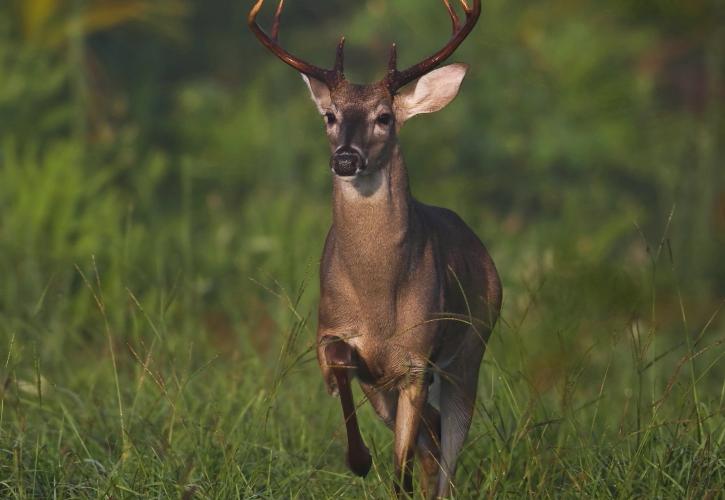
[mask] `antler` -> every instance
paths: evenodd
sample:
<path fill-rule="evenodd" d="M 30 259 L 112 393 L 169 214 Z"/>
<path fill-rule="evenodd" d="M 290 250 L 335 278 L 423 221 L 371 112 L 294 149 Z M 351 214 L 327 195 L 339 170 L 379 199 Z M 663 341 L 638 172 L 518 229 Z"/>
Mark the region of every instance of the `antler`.
<path fill-rule="evenodd" d="M 341 38 L 337 48 L 334 68 L 329 70 L 321 68 L 306 62 L 290 53 L 278 44 L 278 37 L 281 14 L 284 7 L 284 0 L 280 0 L 276 9 L 270 36 L 263 30 L 255 20 L 264 3 L 264 0 L 258 0 L 250 11 L 247 21 L 249 27 L 262 44 L 285 63 L 304 74 L 326 83 L 329 88 L 336 86 L 344 77 L 343 69 L 344 59 L 344 37 Z"/>
<path fill-rule="evenodd" d="M 465 0 L 460 0 L 462 6 L 465 13 L 465 23 L 461 23 L 455 11 L 448 0 L 442 0 L 451 18 L 452 26 L 452 36 L 446 45 L 439 51 L 407 69 L 398 72 L 397 65 L 397 56 L 396 45 L 392 44 L 387 74 L 384 80 L 391 93 L 395 93 L 398 89 L 432 70 L 438 66 L 445 60 L 450 57 L 471 31 L 479 18 L 481 10 L 481 0 L 473 0 L 473 4 L 470 8 Z"/>

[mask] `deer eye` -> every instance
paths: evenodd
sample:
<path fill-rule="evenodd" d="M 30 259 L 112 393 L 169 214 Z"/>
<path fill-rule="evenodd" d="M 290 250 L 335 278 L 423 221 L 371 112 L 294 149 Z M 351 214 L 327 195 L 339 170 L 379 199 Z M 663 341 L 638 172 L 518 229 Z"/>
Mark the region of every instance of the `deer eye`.
<path fill-rule="evenodd" d="M 388 125 L 392 122 L 392 115 L 389 113 L 382 113 L 376 118 L 376 122 L 381 125 L 387 126 Z"/>
<path fill-rule="evenodd" d="M 327 124 L 328 125 L 332 125 L 336 122 L 336 118 L 334 114 L 330 112 L 326 112 L 328 113 L 325 113 L 324 118 Z"/>

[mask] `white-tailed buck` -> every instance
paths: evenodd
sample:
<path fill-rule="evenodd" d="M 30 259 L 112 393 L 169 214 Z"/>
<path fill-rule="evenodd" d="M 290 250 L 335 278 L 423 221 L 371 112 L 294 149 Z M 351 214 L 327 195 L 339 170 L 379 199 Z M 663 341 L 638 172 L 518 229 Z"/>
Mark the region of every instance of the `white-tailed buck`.
<path fill-rule="evenodd" d="M 414 115 L 441 110 L 456 96 L 468 66 L 457 63 L 435 69 L 453 53 L 473 28 L 480 14 L 480 0 L 474 0 L 470 7 L 461 0 L 466 18 L 461 20 L 447 0 L 442 0 L 453 22 L 453 36 L 442 49 L 406 70 L 397 70 L 395 45 L 393 44 L 386 76 L 376 84 L 360 85 L 346 81 L 343 71 L 343 43 L 340 39 L 333 69 L 327 70 L 305 62 L 278 44 L 279 23 L 284 1 L 279 2 L 269 35 L 255 21 L 264 0 L 258 0 L 248 15 L 248 24 L 256 36 L 272 53 L 301 73 L 324 122 L 331 149 L 330 167 L 333 173 L 333 221 L 327 237 L 321 263 L 321 297 L 319 306 L 318 359 L 329 392 L 340 394 L 348 439 L 348 465 L 355 474 L 366 476 L 372 460 L 358 430 L 350 383 L 351 377 L 357 377 L 364 393 L 382 420 L 395 432 L 394 456 L 396 492 L 412 494 L 412 456 L 417 452 L 424 474 L 423 486 L 428 496 L 450 495 L 457 459 L 471 424 L 480 365 L 490 332 L 499 314 L 502 288 L 492 259 L 473 231 L 452 211 L 419 203 L 412 196 L 397 134 L 404 123 Z"/>

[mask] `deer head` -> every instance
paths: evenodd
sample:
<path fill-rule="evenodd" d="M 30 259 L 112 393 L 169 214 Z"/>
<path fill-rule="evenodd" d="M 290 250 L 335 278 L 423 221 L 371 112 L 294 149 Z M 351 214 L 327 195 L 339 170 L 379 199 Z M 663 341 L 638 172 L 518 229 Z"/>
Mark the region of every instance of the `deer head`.
<path fill-rule="evenodd" d="M 248 22 L 250 28 L 263 45 L 283 61 L 300 72 L 323 119 L 331 150 L 330 166 L 333 173 L 346 180 L 375 173 L 389 162 L 391 152 L 397 143 L 397 134 L 404 122 L 417 114 L 435 112 L 446 106 L 456 95 L 467 69 L 465 64 L 453 64 L 439 68 L 437 67 L 452 54 L 474 27 L 480 14 L 480 0 L 475 0 L 470 8 L 464 0 L 460 0 L 465 14 L 465 21 L 461 22 L 448 0 L 443 0 L 452 22 L 452 36 L 444 47 L 422 61 L 402 71 L 397 69 L 397 56 L 395 43 L 391 48 L 387 73 L 381 81 L 363 85 L 347 82 L 344 73 L 344 36 L 337 46 L 335 63 L 332 69 L 324 69 L 310 64 L 291 54 L 279 45 L 278 38 L 281 14 L 284 7 L 284 0 L 279 1 L 269 35 L 255 22 L 265 0 L 258 0 L 249 13 Z"/>

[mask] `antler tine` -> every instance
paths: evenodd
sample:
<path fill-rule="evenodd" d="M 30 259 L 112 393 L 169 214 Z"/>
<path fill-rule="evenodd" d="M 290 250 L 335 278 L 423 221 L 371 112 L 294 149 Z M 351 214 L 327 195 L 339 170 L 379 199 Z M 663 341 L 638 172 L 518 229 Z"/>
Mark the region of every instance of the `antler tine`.
<path fill-rule="evenodd" d="M 397 47 L 394 42 L 391 46 L 389 58 L 388 69 L 388 74 L 391 75 L 397 72 Z"/>
<path fill-rule="evenodd" d="M 278 38 L 281 16 L 285 0 L 280 0 L 275 13 L 271 31 L 269 35 L 260 27 L 256 20 L 258 14 L 264 4 L 264 0 L 257 0 L 248 14 L 247 23 L 250 29 L 261 43 L 281 60 L 298 71 L 304 74 L 326 83 L 331 89 L 344 79 L 343 68 L 343 53 L 344 37 L 338 45 L 334 69 L 330 70 L 324 69 L 309 63 L 293 55 L 278 44 Z"/>
<path fill-rule="evenodd" d="M 452 32 L 455 34 L 459 27 L 459 19 L 457 14 L 454 8 L 450 4 L 449 0 L 442 0 L 451 18 L 452 24 Z"/>
<path fill-rule="evenodd" d="M 276 9 L 272 26 L 271 33 L 271 37 L 274 41 L 278 41 L 278 36 L 282 11 L 284 7 L 284 0 L 280 0 Z"/>
<path fill-rule="evenodd" d="M 454 28 L 452 36 L 445 46 L 435 53 L 422 61 L 402 71 L 398 71 L 396 67 L 396 53 L 394 44 L 391 53 L 388 72 L 385 78 L 385 82 L 391 93 L 395 93 L 399 88 L 431 71 L 453 54 L 453 53 L 473 29 L 480 16 L 481 0 L 474 0 L 470 8 L 465 0 L 460 0 L 465 13 L 465 22 L 461 25 L 457 15 L 451 6 L 449 0 L 443 0 L 445 6 L 451 17 Z"/>
<path fill-rule="evenodd" d="M 334 69 L 334 72 L 344 78 L 344 51 L 345 37 L 341 36 L 340 40 L 337 47 L 336 54 Z"/>

